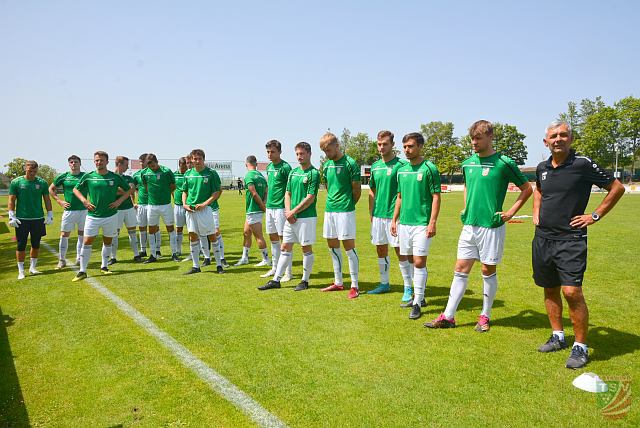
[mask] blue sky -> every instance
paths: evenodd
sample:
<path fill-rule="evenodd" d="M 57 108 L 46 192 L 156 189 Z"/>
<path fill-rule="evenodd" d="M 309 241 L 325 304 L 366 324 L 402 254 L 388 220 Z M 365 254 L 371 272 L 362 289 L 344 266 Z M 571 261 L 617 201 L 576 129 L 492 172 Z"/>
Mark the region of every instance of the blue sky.
<path fill-rule="evenodd" d="M 608 104 L 628 95 L 640 96 L 640 33 L 636 30 L 640 9 L 636 1 L 593 2 L 589 1 L 555 2 L 472 1 L 444 2 L 305 2 L 31 1 L 0 0 L 0 118 L 1 166 L 15 157 L 33 158 L 63 170 L 71 152 L 88 159 L 96 149 L 134 157 L 143 152 L 155 152 L 159 158 L 175 158 L 195 148 L 203 148 L 210 160 L 241 160 L 250 153 L 265 161 L 264 142 L 275 137 L 284 144 L 284 157 L 294 161 L 293 147 L 298 140 L 312 143 L 316 163 L 320 155 L 318 140 L 328 127 L 338 135 L 344 127 L 373 136 L 382 128 L 394 131 L 399 142 L 403 134 L 417 130 L 420 124 L 435 120 L 453 122 L 460 137 L 472 122 L 481 118 L 513 124 L 527 136 L 530 166 L 547 154 L 541 142 L 545 125 L 565 109 L 568 101 L 601 95 Z"/>

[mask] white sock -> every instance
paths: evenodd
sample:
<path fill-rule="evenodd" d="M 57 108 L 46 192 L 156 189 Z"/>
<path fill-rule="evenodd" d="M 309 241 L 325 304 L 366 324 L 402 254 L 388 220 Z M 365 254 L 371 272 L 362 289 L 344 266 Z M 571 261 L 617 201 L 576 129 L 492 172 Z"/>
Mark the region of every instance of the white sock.
<path fill-rule="evenodd" d="M 76 260 L 80 260 L 81 252 L 82 254 L 83 242 L 83 236 L 81 235 L 79 235 L 77 239 L 76 248 Z"/>
<path fill-rule="evenodd" d="M 146 252 L 148 237 L 147 231 L 140 231 L 140 251 L 142 252 Z"/>
<path fill-rule="evenodd" d="M 278 265 L 278 262 L 281 251 L 280 246 L 280 242 L 278 241 L 271 241 L 271 246 L 272 262 L 272 266 L 275 267 Z"/>
<path fill-rule="evenodd" d="M 303 256 L 303 272 L 302 281 L 307 281 L 308 283 L 311 274 L 314 261 L 314 253 L 310 252 L 308 253 L 304 253 Z M 291 264 L 288 265 L 291 266 Z"/>
<path fill-rule="evenodd" d="M 114 236 L 112 240 L 111 251 L 111 258 L 116 259 L 117 257 L 117 253 L 119 240 L 118 239 L 120 232 L 120 230 L 118 230 L 116 236 Z"/>
<path fill-rule="evenodd" d="M 133 230 L 128 230 L 128 235 L 130 246 L 135 257 L 139 256 L 139 253 L 137 235 L 135 229 Z"/>
<path fill-rule="evenodd" d="M 414 268 L 414 274 L 413 278 L 414 282 L 414 297 L 413 304 L 419 304 L 424 299 L 425 295 L 426 284 L 428 276 L 428 272 L 426 268 Z"/>
<path fill-rule="evenodd" d="M 249 252 L 250 248 L 249 247 L 245 247 L 243 246 L 242 260 L 243 259 L 248 259 L 249 255 Z"/>
<path fill-rule="evenodd" d="M 150 233 L 149 232 L 148 237 L 150 252 L 150 256 L 156 257 L 156 234 L 154 233 Z"/>
<path fill-rule="evenodd" d="M 88 266 L 92 251 L 92 245 L 83 245 L 80 262 L 81 266 L 80 271 L 86 273 L 87 268 Z"/>
<path fill-rule="evenodd" d="M 266 247 L 262 249 L 260 249 L 262 256 L 263 261 L 267 261 L 267 263 L 269 259 L 268 255 L 268 251 Z"/>
<path fill-rule="evenodd" d="M 292 253 L 288 251 L 282 251 L 274 274 L 273 281 L 280 281 L 283 275 L 291 257 L 292 257 Z"/>
<path fill-rule="evenodd" d="M 404 285 L 404 287 L 412 287 L 412 272 L 411 268 L 412 264 L 407 260 L 403 261 L 399 261 L 399 266 L 401 274 L 403 279 Z"/>
<path fill-rule="evenodd" d="M 177 236 L 175 230 L 171 232 L 169 232 L 170 246 L 172 255 L 178 253 L 177 240 Z"/>
<path fill-rule="evenodd" d="M 332 259 L 334 274 L 334 284 L 339 285 L 343 285 L 342 266 L 342 253 L 340 248 L 329 248 Z"/>
<path fill-rule="evenodd" d="M 112 249 L 112 245 L 109 245 L 103 244 L 101 255 L 102 257 L 102 262 L 101 267 L 103 268 L 107 268 L 108 266 L 109 257 L 110 257 Z"/>
<path fill-rule="evenodd" d="M 586 344 L 582 343 L 576 341 L 576 342 L 573 343 L 572 348 L 576 346 L 578 346 L 582 348 L 585 352 L 588 352 L 588 348 Z"/>
<path fill-rule="evenodd" d="M 216 266 L 221 266 L 221 259 L 219 247 L 219 240 L 217 240 L 211 243 L 215 261 L 216 262 Z"/>
<path fill-rule="evenodd" d="M 452 281 L 450 290 L 450 294 L 447 305 L 444 312 L 445 317 L 449 319 L 453 319 L 457 310 L 458 306 L 462 299 L 467 288 L 468 280 L 468 274 L 460 272 L 454 272 L 453 280 Z"/>
<path fill-rule="evenodd" d="M 384 257 L 382 258 L 378 258 L 378 262 L 380 277 L 380 283 L 383 284 L 389 284 L 389 259 L 388 257 Z"/>
<path fill-rule="evenodd" d="M 182 255 L 182 251 L 183 241 L 184 236 L 182 232 L 176 234 L 176 241 L 177 253 L 180 255 Z"/>
<path fill-rule="evenodd" d="M 498 284 L 497 281 L 497 274 L 495 273 L 488 276 L 482 275 L 483 279 L 483 306 L 482 310 L 481 315 L 485 315 L 487 318 L 491 318 L 491 311 L 494 300 L 497 293 Z"/>
<path fill-rule="evenodd" d="M 68 244 L 69 238 L 67 237 L 62 236 L 60 237 L 59 246 L 59 260 L 65 260 L 66 258 L 67 253 L 68 249 Z"/>
<path fill-rule="evenodd" d="M 36 271 L 36 268 L 38 259 L 36 258 L 30 258 L 30 264 L 29 271 Z"/>
<path fill-rule="evenodd" d="M 155 234 L 156 240 L 156 244 L 155 253 L 157 253 L 161 252 L 161 232 L 159 231 L 158 230 Z"/>
<path fill-rule="evenodd" d="M 224 247 L 224 242 L 222 238 L 222 235 L 218 235 L 217 238 L 219 242 L 219 248 L 221 259 L 223 259 L 225 258 Z"/>
<path fill-rule="evenodd" d="M 349 269 L 351 280 L 351 288 L 358 288 L 359 263 L 359 259 L 355 248 L 347 251 L 346 252 L 348 259 Z"/>
<path fill-rule="evenodd" d="M 561 341 L 564 341 L 565 339 L 565 334 L 563 330 L 559 331 L 552 331 L 552 334 L 558 336 Z"/>
<path fill-rule="evenodd" d="M 211 255 L 210 251 L 209 242 L 208 236 L 200 236 L 200 243 L 204 257 L 207 259 L 210 259 Z"/>
<path fill-rule="evenodd" d="M 290 276 L 292 276 L 292 263 L 293 259 L 292 257 L 289 261 L 289 263 L 286 268 L 286 273 Z"/>
<path fill-rule="evenodd" d="M 193 267 L 198 268 L 200 267 L 199 261 L 199 257 L 201 249 L 200 239 L 195 241 L 190 241 L 190 255 L 191 253 Z"/>
<path fill-rule="evenodd" d="M 24 270 L 24 262 L 17 262 L 18 269 L 20 274 L 24 275 L 25 271 Z"/>

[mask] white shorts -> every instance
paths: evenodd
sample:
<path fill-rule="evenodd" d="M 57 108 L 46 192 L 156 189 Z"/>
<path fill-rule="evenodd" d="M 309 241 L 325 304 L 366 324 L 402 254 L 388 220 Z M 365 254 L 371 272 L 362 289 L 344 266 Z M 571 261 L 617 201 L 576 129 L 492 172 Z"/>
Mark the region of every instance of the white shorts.
<path fill-rule="evenodd" d="M 147 227 L 148 223 L 147 218 L 148 205 L 138 205 L 136 211 L 136 217 L 137 223 L 139 227 Z"/>
<path fill-rule="evenodd" d="M 298 218 L 296 222 L 293 225 L 286 220 L 283 231 L 283 243 L 298 243 L 303 246 L 313 245 L 316 239 L 316 233 L 317 217 L 308 217 L 304 218 Z"/>
<path fill-rule="evenodd" d="M 391 227 L 392 219 L 386 218 L 373 217 L 371 225 L 371 243 L 374 245 L 385 245 L 387 244 L 393 247 L 399 247 L 399 237 L 391 235 Z"/>
<path fill-rule="evenodd" d="M 323 237 L 327 239 L 349 240 L 356 238 L 356 226 L 355 211 L 350 212 L 325 212 L 324 216 L 323 231 Z"/>
<path fill-rule="evenodd" d="M 398 224 L 398 233 L 400 254 L 403 255 L 428 256 L 431 242 L 431 238 L 427 238 L 427 226 L 413 226 Z"/>
<path fill-rule="evenodd" d="M 188 232 L 197 234 L 201 236 L 208 236 L 215 233 L 214 218 L 211 214 L 211 211 L 207 206 L 201 210 L 193 212 L 186 212 L 186 223 Z"/>
<path fill-rule="evenodd" d="M 496 265 L 500 263 L 504 252 L 504 244 L 506 233 L 506 225 L 495 228 L 489 228 L 478 226 L 464 225 L 458 242 L 457 258 L 466 260 L 475 259 L 486 265 Z"/>
<path fill-rule="evenodd" d="M 118 215 L 117 213 L 109 217 L 103 218 L 97 217 L 87 216 L 84 230 L 84 237 L 94 237 L 98 235 L 101 227 L 102 229 L 102 235 L 105 237 L 112 237 L 116 236 L 118 227 Z"/>
<path fill-rule="evenodd" d="M 61 232 L 73 232 L 77 224 L 78 231 L 84 230 L 86 217 L 87 217 L 88 210 L 73 210 L 71 211 L 64 211 L 62 217 L 61 224 L 60 228 Z"/>
<path fill-rule="evenodd" d="M 137 222 L 137 217 L 136 210 L 133 208 L 122 210 L 118 210 L 118 228 L 122 227 L 123 222 L 127 228 L 136 227 L 138 223 Z"/>
<path fill-rule="evenodd" d="M 266 208 L 266 230 L 267 234 L 273 234 L 277 233 L 279 236 L 283 236 L 283 231 L 286 221 L 285 212 L 284 208 L 274 209 Z"/>
<path fill-rule="evenodd" d="M 246 214 L 246 221 L 248 225 L 254 225 L 252 224 L 262 223 L 262 218 L 264 213 L 260 212 L 256 213 L 250 213 Z"/>
<path fill-rule="evenodd" d="M 214 226 L 216 231 L 218 231 L 220 226 L 219 215 L 219 211 L 217 208 L 216 210 L 212 210 L 213 216 Z"/>
<path fill-rule="evenodd" d="M 167 204 L 163 205 L 147 205 L 147 216 L 148 226 L 159 226 L 161 217 L 166 226 L 172 225 L 174 224 L 174 220 L 172 204 Z"/>
<path fill-rule="evenodd" d="M 174 205 L 173 209 L 174 219 L 174 220 L 176 227 L 184 227 L 186 224 L 186 211 L 182 205 Z"/>

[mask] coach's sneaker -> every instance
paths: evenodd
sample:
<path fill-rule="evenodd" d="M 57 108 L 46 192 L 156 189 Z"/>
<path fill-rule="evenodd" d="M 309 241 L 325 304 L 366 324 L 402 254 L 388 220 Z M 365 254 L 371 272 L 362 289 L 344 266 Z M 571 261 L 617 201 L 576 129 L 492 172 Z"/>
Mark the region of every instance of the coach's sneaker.
<path fill-rule="evenodd" d="M 238 260 L 238 262 L 233 266 L 240 266 L 249 264 L 249 260 L 245 258 L 242 258 Z"/>
<path fill-rule="evenodd" d="M 412 302 L 413 300 L 413 291 L 412 287 L 406 287 L 405 285 L 404 290 L 404 292 L 402 297 L 401 302 L 405 303 L 408 302 Z"/>
<path fill-rule="evenodd" d="M 571 354 L 566 363 L 566 368 L 574 369 L 578 369 L 583 367 L 587 364 L 588 360 L 588 351 L 585 351 L 582 347 L 578 345 L 574 345 L 571 350 Z"/>
<path fill-rule="evenodd" d="M 157 260 L 157 258 L 152 255 L 148 257 L 147 260 L 144 261 L 143 264 L 147 264 L 156 262 Z"/>
<path fill-rule="evenodd" d="M 558 335 L 552 334 L 546 343 L 542 345 L 538 348 L 538 351 L 545 353 L 558 351 L 566 348 L 567 346 L 566 341 L 563 339 L 562 341 Z"/>
<path fill-rule="evenodd" d="M 301 291 L 306 290 L 310 287 L 309 286 L 308 282 L 303 280 L 294 288 L 294 291 Z"/>
<path fill-rule="evenodd" d="M 59 270 L 65 268 L 67 265 L 65 260 L 60 260 L 55 268 L 57 270 Z"/>
<path fill-rule="evenodd" d="M 358 297 L 359 297 L 359 289 L 355 287 L 351 287 L 348 296 L 349 299 L 354 299 Z"/>
<path fill-rule="evenodd" d="M 225 258 L 222 258 L 221 261 L 222 266 L 225 268 L 229 268 L 230 266 L 230 265 L 226 260 Z"/>
<path fill-rule="evenodd" d="M 112 265 L 117 263 L 117 259 L 113 258 L 112 258 L 108 261 L 108 265 Z"/>
<path fill-rule="evenodd" d="M 19 272 L 17 279 L 20 280 L 21 280 L 25 279 L 25 275 L 24 272 Z"/>
<path fill-rule="evenodd" d="M 172 253 L 171 260 L 175 262 L 179 262 L 180 260 L 180 259 L 177 253 L 174 253 L 173 255 Z"/>
<path fill-rule="evenodd" d="M 76 275 L 72 280 L 72 282 L 75 282 L 83 280 L 87 278 L 87 274 L 85 272 L 79 271 Z"/>
<path fill-rule="evenodd" d="M 271 277 L 275 274 L 275 269 L 273 268 L 267 272 L 259 276 L 262 278 L 266 278 Z"/>
<path fill-rule="evenodd" d="M 322 293 L 323 292 L 341 291 L 344 290 L 344 286 L 342 285 L 333 284 L 329 286 L 321 289 Z"/>
<path fill-rule="evenodd" d="M 488 332 L 490 328 L 489 319 L 489 318 L 484 315 L 481 314 L 475 327 L 475 331 L 480 332 Z"/>
<path fill-rule="evenodd" d="M 280 288 L 281 288 L 281 285 L 279 281 L 271 280 L 264 285 L 258 287 L 258 290 L 264 291 L 265 290 Z"/>
<path fill-rule="evenodd" d="M 211 259 L 209 258 L 204 258 L 202 265 L 203 266 L 207 266 L 211 265 Z"/>
<path fill-rule="evenodd" d="M 287 272 L 285 272 L 285 273 L 281 279 L 280 281 L 283 282 L 288 282 L 292 280 L 293 278 L 291 274 Z"/>
<path fill-rule="evenodd" d="M 258 263 L 254 265 L 255 267 L 270 266 L 271 266 L 271 261 L 269 260 L 264 259 Z"/>
<path fill-rule="evenodd" d="M 217 265 L 216 268 L 216 273 L 218 274 L 222 274 L 224 273 L 224 269 L 221 265 Z"/>
<path fill-rule="evenodd" d="M 390 291 L 390 286 L 387 282 L 387 284 L 380 283 L 377 287 L 373 289 L 368 291 L 367 294 L 381 294 L 386 293 Z"/>
<path fill-rule="evenodd" d="M 200 268 L 192 267 L 191 269 L 184 273 L 184 275 L 189 275 L 202 272 Z"/>
<path fill-rule="evenodd" d="M 420 318 L 422 314 L 421 312 L 421 308 L 419 304 L 415 304 L 413 305 L 409 315 L 409 319 L 413 319 L 414 320 Z"/>
<path fill-rule="evenodd" d="M 134 262 L 138 262 L 138 263 L 142 262 L 142 256 L 140 255 L 136 256 L 134 256 L 133 259 Z"/>
<path fill-rule="evenodd" d="M 109 267 L 102 267 L 101 266 L 100 271 L 103 275 L 110 275 L 114 273 L 107 268 Z"/>
<path fill-rule="evenodd" d="M 456 325 L 454 318 L 449 319 L 445 317 L 444 312 L 437 317 L 437 318 L 432 321 L 425 323 L 424 327 L 436 329 L 443 328 L 454 328 Z"/>

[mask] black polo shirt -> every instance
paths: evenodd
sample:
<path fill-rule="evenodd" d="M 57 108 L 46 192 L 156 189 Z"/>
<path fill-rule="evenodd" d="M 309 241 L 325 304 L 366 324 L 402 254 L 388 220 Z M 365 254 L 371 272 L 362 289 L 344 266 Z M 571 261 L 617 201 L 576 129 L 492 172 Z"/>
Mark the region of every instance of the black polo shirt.
<path fill-rule="evenodd" d="M 569 225 L 572 217 L 584 214 L 591 194 L 592 184 L 604 188 L 613 182 L 614 178 L 608 173 L 602 169 L 593 161 L 587 157 L 576 154 L 572 149 L 564 163 L 555 168 L 552 166 L 551 157 L 537 166 L 536 173 L 536 184 L 542 194 L 542 198 L 539 215 L 539 224 L 536 228 L 536 236 L 554 240 L 574 240 L 587 239 L 587 228 L 577 229 Z"/>

